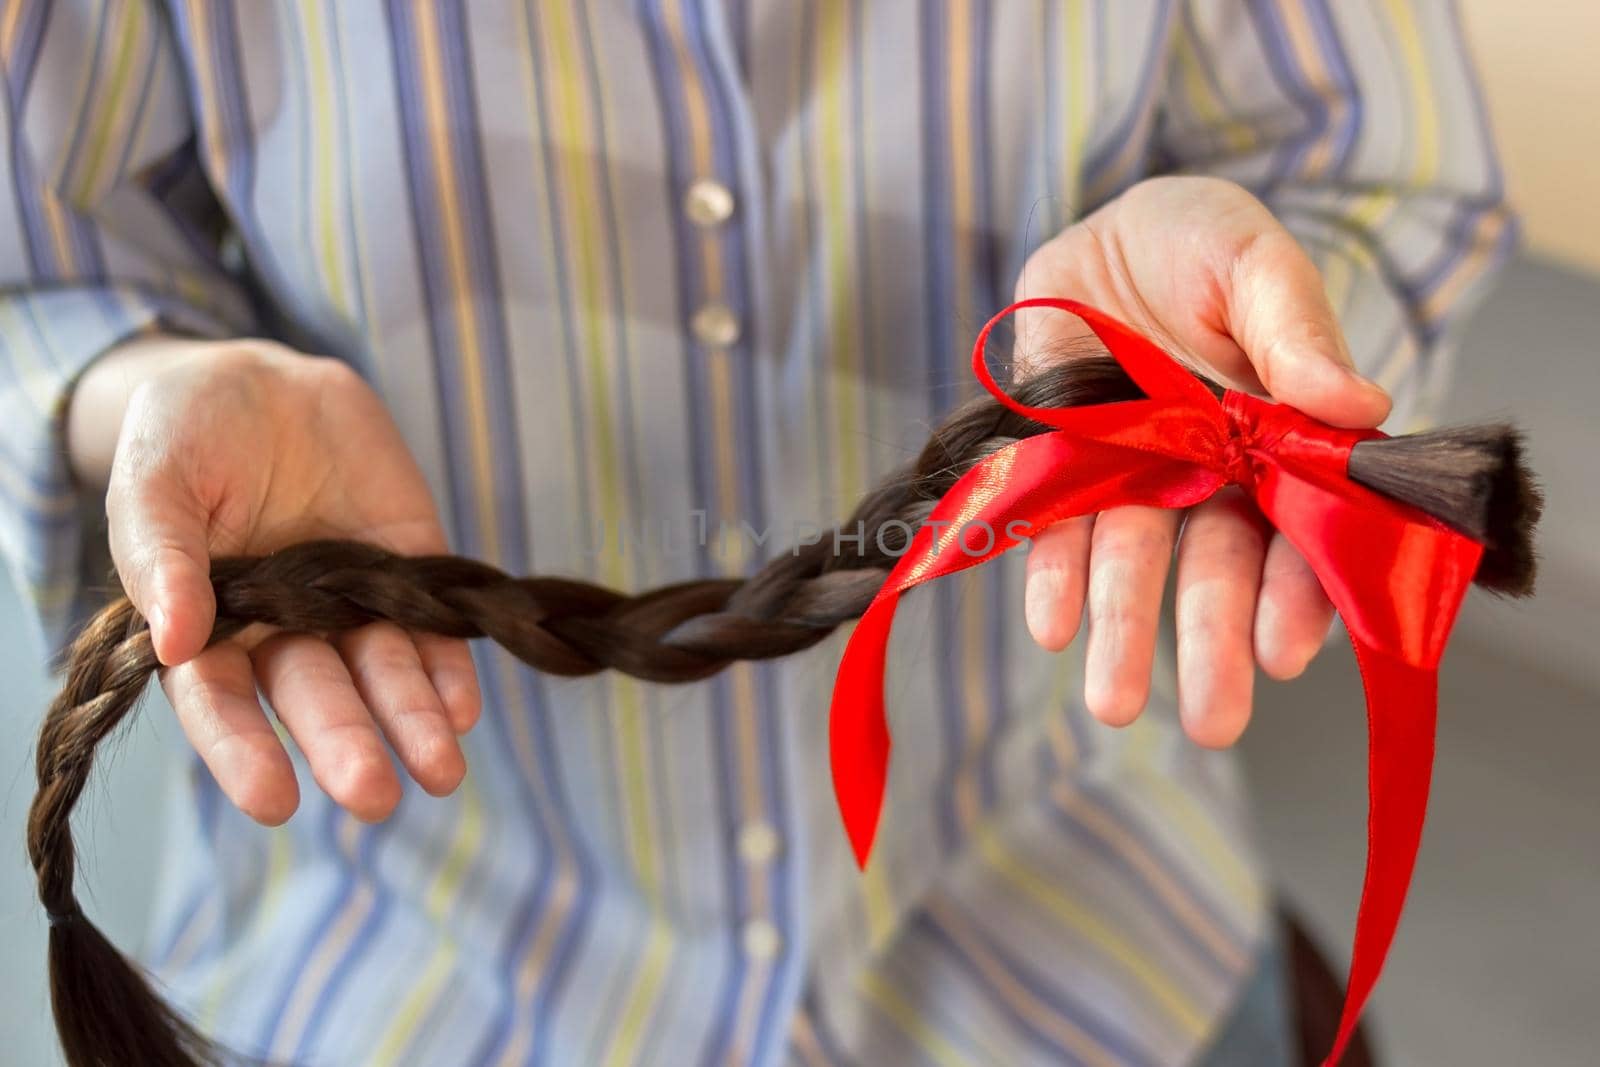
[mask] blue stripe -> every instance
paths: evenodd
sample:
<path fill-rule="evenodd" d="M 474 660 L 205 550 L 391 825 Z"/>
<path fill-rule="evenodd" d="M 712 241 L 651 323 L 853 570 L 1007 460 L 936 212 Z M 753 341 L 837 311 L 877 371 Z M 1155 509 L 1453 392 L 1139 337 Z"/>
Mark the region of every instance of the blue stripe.
<path fill-rule="evenodd" d="M 460 200 L 458 204 L 470 261 L 472 306 L 482 328 L 480 338 L 485 375 L 491 383 L 511 381 L 504 313 L 503 289 L 499 275 L 493 219 L 489 215 L 491 201 L 482 148 L 482 129 L 473 81 L 466 11 L 462 6 L 451 4 L 438 6 L 440 44 L 446 77 L 445 94 L 456 139 Z M 490 387 L 485 390 L 490 403 L 488 416 L 494 449 L 494 486 L 504 566 L 515 574 L 526 571 L 527 530 L 520 451 L 517 446 L 515 401 L 509 390 Z"/>
<path fill-rule="evenodd" d="M 129 174 L 132 154 L 138 143 L 141 129 L 153 95 L 153 90 L 160 63 L 162 44 L 157 30 L 151 30 L 151 35 L 156 38 L 151 44 L 151 53 L 147 58 L 139 91 L 139 99 L 125 135 L 114 173 L 121 179 Z"/>
<path fill-rule="evenodd" d="M 755 529 L 765 529 L 768 520 L 761 473 L 766 465 L 760 451 L 763 398 L 758 395 L 752 346 L 760 331 L 750 287 L 751 275 L 739 227 L 729 229 L 723 245 L 727 250 L 730 306 L 745 325 L 734 359 L 735 387 L 743 399 L 736 412 L 735 439 L 748 443 L 735 454 L 742 475 L 744 506 Z M 733 179 L 738 173 L 738 146 L 759 136 L 748 124 L 749 112 L 734 113 L 742 91 L 735 57 L 724 54 L 713 56 L 714 36 L 700 21 L 705 9 L 689 4 L 690 41 L 706 77 L 708 102 L 715 132 L 714 151 L 719 171 Z M 775 1056 L 784 1038 L 782 1011 L 785 991 L 796 978 L 801 959 L 791 947 L 797 930 L 791 907 L 790 880 L 792 856 L 779 854 L 763 868 L 752 869 L 750 877 L 767 878 L 775 925 L 789 936 L 769 978 L 753 1041 L 752 1056 L 758 1063 L 769 1052 Z M 754 710 L 764 807 L 781 834 L 788 831 L 790 823 L 778 743 L 782 737 L 778 693 L 778 667 L 768 662 L 741 668 L 751 671 L 759 705 Z"/>
<path fill-rule="evenodd" d="M 1075 846 L 1095 855 L 1122 874 L 1122 880 L 1143 903 L 1147 911 L 1159 921 L 1175 939 L 1184 944 L 1201 964 L 1221 982 L 1234 981 L 1238 975 L 1199 936 L 1190 924 L 1178 916 L 1161 896 L 1128 860 L 1096 832 L 1054 803 L 1047 802 L 1049 813 L 1073 839 Z M 1167 873 L 1179 884 L 1185 895 L 1204 911 L 1212 911 L 1201 898 L 1199 890 L 1179 867 L 1166 867 Z M 1148 851 L 1157 852 L 1148 839 L 1124 822 L 1118 822 L 1129 835 Z M 1223 924 L 1220 929 L 1231 935 Z"/>
<path fill-rule="evenodd" d="M 380 838 L 393 833 L 394 823 L 386 823 L 371 827 L 364 826 L 360 834 L 355 870 L 351 872 L 358 880 L 370 886 L 374 894 L 374 903 L 360 928 L 342 953 L 315 1000 L 314 1005 L 294 1054 L 295 1062 L 305 1062 L 313 1048 L 322 1025 L 328 1020 L 331 1007 L 339 998 L 340 991 L 367 949 L 374 943 L 388 916 L 392 894 L 375 869 L 376 856 Z M 297 978 L 304 978 L 304 965 L 293 971 Z M 330 823 L 337 821 L 337 815 Z"/>
<path fill-rule="evenodd" d="M 443 273 L 447 259 L 435 221 L 425 206 L 439 203 L 440 196 L 427 151 L 425 107 L 413 68 L 416 44 L 410 20 L 411 5 L 403 0 L 387 0 L 388 25 L 395 45 L 391 50 L 411 205 L 411 225 L 426 303 L 429 307 L 448 308 L 448 279 Z M 436 369 L 434 385 L 440 396 L 439 407 L 445 430 L 446 470 L 471 471 L 470 430 L 457 359 L 460 347 L 453 315 L 441 313 L 426 316 Z M 449 478 L 446 490 L 450 498 L 454 530 L 452 540 L 464 554 L 484 553 L 487 542 L 479 517 L 471 477 Z"/>
<path fill-rule="evenodd" d="M 550 1036 L 560 997 L 564 992 L 582 940 L 590 928 L 598 897 L 598 866 L 581 836 L 576 811 L 571 803 L 557 754 L 557 745 L 552 722 L 555 713 L 548 698 L 544 679 L 522 665 L 515 672 L 523 706 L 529 709 L 540 773 L 554 802 L 556 816 L 565 832 L 575 867 L 574 909 L 563 927 L 541 979 L 544 988 L 541 995 L 536 990 L 533 1021 L 535 1041 L 529 1057 L 532 1064 L 548 1063 L 550 1052 Z"/>
<path fill-rule="evenodd" d="M 963 916 L 973 936 L 983 943 L 984 949 L 1000 962 L 1010 977 L 1053 1012 L 1112 1052 L 1121 1067 L 1161 1067 L 1161 1062 L 1139 1044 L 1135 1036 L 1124 1032 L 1108 1020 L 1099 1017 L 1090 1006 L 1082 1004 L 1039 975 L 993 940 L 968 914 Z M 992 989 L 975 965 L 946 931 L 925 912 L 919 912 L 913 920 L 912 927 L 928 935 L 972 980 L 971 987 L 982 997 L 1020 1025 L 1037 1041 L 1072 1064 L 1082 1062 L 1016 1010 Z M 957 905 L 947 899 L 946 906 L 955 909 Z"/>
<path fill-rule="evenodd" d="M 291 290 L 274 251 L 277 245 L 267 240 L 253 201 L 257 177 L 256 148 L 248 103 L 248 85 L 240 58 L 235 7 L 207 5 L 212 15 L 209 40 L 197 41 L 184 3 L 171 4 L 173 23 L 186 53 L 197 58 L 193 63 L 183 65 L 191 101 L 207 100 L 199 81 L 198 64 L 209 62 L 213 77 L 220 140 L 229 168 L 221 199 L 226 202 L 228 220 L 238 231 L 250 253 L 250 268 L 258 278 L 250 293 L 259 302 Z"/>
<path fill-rule="evenodd" d="M 276 997 L 269 998 L 274 1006 L 262 1017 L 257 1046 L 265 1052 L 273 1047 L 291 1000 L 313 956 L 328 937 L 338 917 L 348 906 L 353 896 L 356 883 L 352 866 L 346 862 L 338 843 L 338 825 L 343 811 L 330 799 L 320 795 L 312 797 L 312 806 L 323 807 L 322 836 L 325 847 L 324 858 L 336 873 L 332 892 L 319 912 L 314 911 L 310 901 L 303 901 L 306 912 L 319 916 L 305 927 L 306 933 L 286 970 Z M 363 835 L 357 841 L 358 856 L 366 843 Z"/>
<path fill-rule="evenodd" d="M 329 43 L 331 74 L 340 139 L 347 146 L 355 146 L 357 136 L 351 127 L 349 116 L 350 95 L 346 83 L 340 17 L 348 8 L 330 8 L 324 13 L 331 31 Z M 373 333 L 366 303 L 366 271 L 362 259 L 362 246 L 357 237 L 353 182 L 345 182 L 342 199 L 344 236 L 353 278 L 353 295 L 357 321 L 369 334 Z M 352 152 L 347 152 L 347 173 L 355 169 Z M 372 352 L 364 346 L 362 354 L 370 359 Z"/>
<path fill-rule="evenodd" d="M 626 255 L 620 236 L 621 228 L 614 193 L 609 152 L 600 152 L 594 162 L 603 174 L 599 195 L 607 253 L 607 270 L 612 299 L 610 324 L 616 364 L 619 369 L 615 382 L 617 419 L 622 435 L 623 478 L 630 502 L 643 500 L 643 480 L 638 461 L 642 452 L 635 423 L 630 369 L 632 356 L 626 324 L 630 314 L 622 266 Z M 583 59 L 593 118 L 593 131 L 598 145 L 610 146 L 600 78 L 600 59 L 595 50 L 587 5 L 577 5 L 575 15 L 583 46 Z M 644 553 L 636 557 L 635 579 L 645 581 Z M 651 703 L 655 702 L 657 690 L 649 689 Z M 545 141 L 547 153 L 551 141 Z"/>
<path fill-rule="evenodd" d="M 929 324 L 929 342 L 925 390 L 930 420 L 955 401 L 961 380 L 954 374 L 954 255 L 952 229 L 948 91 L 944 75 L 947 53 L 947 28 L 943 5 L 923 5 L 918 12 L 922 115 L 922 145 L 924 180 L 923 226 L 927 265 L 925 295 Z M 940 774 L 938 823 L 946 856 L 959 845 L 960 835 L 953 791 L 949 787 L 958 767 L 965 734 L 955 656 L 937 656 L 935 671 L 940 720 L 945 749 Z M 959 582 L 937 582 L 932 590 L 932 648 L 954 648 L 953 635 L 959 634 Z"/>
<path fill-rule="evenodd" d="M 1133 95 L 1125 112 L 1105 134 L 1103 145 L 1087 157 L 1083 166 L 1082 188 L 1090 189 L 1096 188 L 1154 104 L 1155 91 L 1160 83 L 1160 75 L 1164 72 L 1167 53 L 1165 42 L 1170 36 L 1171 21 L 1174 10 L 1173 0 L 1162 0 L 1152 17 L 1150 34 Z M 1139 165 L 1129 174 L 1130 179 L 1142 176 L 1145 167 Z M 1107 56 L 1102 37 L 1100 56 Z M 1107 198 L 1119 190 L 1106 190 Z"/>
<path fill-rule="evenodd" d="M 978 242 L 972 258 L 973 305 L 981 317 L 1010 303 L 1002 295 L 1002 252 L 994 212 L 993 143 L 990 120 L 990 82 L 993 20 L 987 0 L 974 0 L 970 8 L 972 37 L 971 108 L 974 180 L 974 214 L 971 239 Z M 986 600 L 988 630 L 977 668 L 981 673 L 978 684 L 987 690 L 990 719 L 975 763 L 981 811 L 988 813 L 997 801 L 996 754 L 1012 717 L 1008 670 L 993 667 L 1008 664 L 1011 641 L 1022 613 L 1012 602 L 1008 569 L 1002 562 L 980 571 L 981 594 Z"/>
<path fill-rule="evenodd" d="M 1203 892 L 1201 887 L 1186 877 L 1187 865 L 1167 848 L 1157 836 L 1148 832 L 1137 817 L 1115 791 L 1089 778 L 1084 778 L 1077 783 L 1082 792 L 1093 799 L 1107 817 L 1126 830 L 1154 856 L 1161 868 L 1170 874 L 1186 891 L 1186 895 L 1233 944 L 1241 946 L 1252 944 L 1252 940 L 1234 922 L 1228 912 L 1221 908 Z"/>
<path fill-rule="evenodd" d="M 1486 187 L 1481 193 L 1460 197 L 1449 228 L 1445 247 L 1438 256 L 1415 280 L 1416 291 L 1421 300 L 1431 296 L 1472 250 L 1478 229 L 1485 217 L 1496 212 L 1505 212 L 1503 174 L 1493 146 L 1494 141 L 1480 84 L 1472 76 L 1467 77 L 1470 113 L 1480 142 L 1485 146 Z M 1485 271 L 1491 271 L 1503 261 L 1517 245 L 1516 219 L 1510 218 L 1507 229 L 1512 232 L 1501 234 L 1485 266 Z M 1465 58 L 1465 33 L 1456 4 L 1446 5 L 1446 17 L 1450 20 L 1456 45 Z M 1425 331 L 1431 339 L 1438 336 L 1444 324 L 1425 324 Z M 1463 57 L 1464 66 L 1470 62 Z"/>
<path fill-rule="evenodd" d="M 12 0 L 24 5 L 24 13 L 19 18 L 15 47 L 19 62 L 12 62 L 12 56 L 5 57 L 4 67 L 12 105 L 19 111 L 27 96 L 45 30 L 53 5 L 46 0 Z"/>
<path fill-rule="evenodd" d="M 818 220 L 825 210 L 819 198 L 811 198 L 797 214 L 808 263 L 807 280 L 799 286 L 804 299 L 806 351 L 811 361 L 808 369 L 812 388 L 813 431 L 811 435 L 817 460 L 811 473 L 817 480 L 818 499 L 831 503 L 838 500 L 839 465 L 834 442 L 836 423 L 831 403 L 832 390 L 828 386 L 831 352 L 823 337 L 828 317 L 828 256 L 818 251 L 827 227 Z M 800 62 L 805 96 L 814 97 L 818 6 L 809 2 L 800 6 Z M 814 137 L 816 120 L 796 122 L 796 137 L 802 184 L 808 182 L 816 164 Z M 861 286 L 863 292 L 871 287 Z"/>
<path fill-rule="evenodd" d="M 519 695 L 518 707 L 527 708 L 537 770 L 552 796 L 576 870 L 575 909 L 567 916 L 550 958 L 532 993 L 534 1043 L 529 1054 L 530 1063 L 544 1063 L 549 1055 L 549 1032 L 556 1005 L 563 993 L 595 906 L 596 869 L 580 835 L 577 819 L 566 799 L 544 680 L 519 663 L 514 674 Z M 507 990 L 514 989 L 516 970 L 532 947 L 538 928 L 548 910 L 554 875 L 555 837 L 525 777 L 515 776 L 519 790 L 534 821 L 541 846 L 537 853 L 544 858 L 532 889 L 511 928 L 504 964 Z M 572 319 L 574 303 L 565 265 L 566 243 L 558 187 L 561 177 L 553 151 L 554 137 L 542 137 L 546 173 L 547 217 L 553 249 L 551 271 L 560 299 L 560 324 L 568 366 L 569 403 L 574 411 L 582 411 L 578 366 L 582 354 Z M 496 1029 L 471 1062 L 488 1063 L 499 1059 L 511 1038 L 518 1008 L 508 997 Z M 538 63 L 533 63 L 534 107 L 541 130 L 549 128 L 545 86 Z M 538 8 L 528 4 L 526 43 L 531 55 L 538 55 Z M 592 506 L 586 477 L 573 478 L 579 493 L 579 509 L 586 525 L 591 521 Z M 512 732 L 501 716 L 515 711 L 497 701 L 495 726 L 511 747 Z M 582 419 L 574 420 L 580 451 L 585 450 L 588 430 Z M 537 549 L 529 544 L 530 565 Z"/>
<path fill-rule="evenodd" d="M 1335 138 L 1331 162 L 1326 177 L 1345 176 L 1364 121 L 1366 105 L 1341 37 L 1324 0 L 1308 0 L 1305 10 L 1324 56 L 1333 72 L 1338 92 L 1345 105 L 1345 118 Z"/>
<path fill-rule="evenodd" d="M 846 1054 L 832 1027 L 823 1016 L 821 1003 L 814 987 L 808 985 L 800 1001 L 800 1009 L 810 1021 L 812 1032 L 826 1059 L 831 1064 L 843 1066 L 854 1062 L 852 1057 Z"/>
<path fill-rule="evenodd" d="M 1286 30 L 1276 15 L 1272 0 L 1247 0 L 1246 10 L 1256 29 L 1262 55 L 1274 80 L 1306 118 L 1306 124 L 1297 134 L 1281 139 L 1273 151 L 1274 161 L 1269 170 L 1269 176 L 1257 192 L 1267 197 L 1281 184 L 1297 175 L 1311 146 L 1326 135 L 1331 116 L 1321 96 L 1305 82 L 1302 72 L 1294 59 Z"/>
<path fill-rule="evenodd" d="M 731 903 L 731 924 L 723 935 L 728 963 L 714 1000 L 718 1007 L 700 1057 L 716 1059 L 731 1039 L 732 1014 L 747 973 L 746 959 L 739 950 L 737 922 L 749 911 L 740 862 L 727 846 L 729 813 L 736 810 L 737 787 L 736 756 L 732 746 L 733 694 L 730 678 L 723 674 L 709 682 L 711 713 L 707 720 L 710 751 L 714 754 L 723 846 L 727 898 Z M 684 188 L 699 175 L 692 173 L 689 157 L 685 89 L 677 70 L 661 0 L 644 3 L 647 24 L 645 37 L 658 90 L 664 143 L 668 152 L 666 203 L 676 204 Z M 713 412 L 707 404 L 706 350 L 690 341 L 685 350 L 694 491 L 712 519 L 728 516 L 731 502 L 722 499 L 713 471 L 717 442 L 712 429 Z M 688 322 L 703 293 L 703 265 L 697 248 L 700 237 L 680 212 L 673 212 L 675 258 L 681 283 L 678 290 L 680 322 Z M 717 565 L 708 542 L 697 546 L 699 574 L 716 574 Z M 713 146 L 715 177 L 736 188 L 726 167 L 727 149 Z M 686 11 L 684 31 L 700 70 L 704 70 L 704 54 L 696 50 Z M 724 295 L 736 315 L 740 312 L 731 293 Z M 701 81 L 708 100 L 715 94 Z M 713 127 L 721 132 L 714 115 Z"/>
<path fill-rule="evenodd" d="M 89 72 L 78 108 L 74 113 L 71 127 L 72 131 L 67 154 L 57 174 L 53 176 L 40 175 L 41 184 L 53 187 L 72 184 L 79 155 L 86 137 L 96 124 L 92 121 L 97 109 L 95 97 L 101 73 L 108 65 L 103 56 L 110 12 L 110 5 L 100 8 L 96 16 L 94 42 L 88 57 Z"/>

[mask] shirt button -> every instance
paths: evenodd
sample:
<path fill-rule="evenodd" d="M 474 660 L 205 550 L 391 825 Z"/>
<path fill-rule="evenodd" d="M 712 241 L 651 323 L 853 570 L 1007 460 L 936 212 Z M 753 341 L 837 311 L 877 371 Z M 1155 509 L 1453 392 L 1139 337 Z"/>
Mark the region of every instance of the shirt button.
<path fill-rule="evenodd" d="M 776 830 L 767 822 L 752 822 L 744 826 L 740 831 L 738 837 L 738 853 L 745 862 L 752 865 L 763 865 L 771 861 L 776 855 L 780 846 L 780 840 Z"/>
<path fill-rule="evenodd" d="M 716 347 L 727 347 L 736 343 L 740 336 L 740 324 L 733 311 L 724 304 L 712 302 L 703 306 L 693 314 L 691 328 L 696 338 L 705 345 Z"/>
<path fill-rule="evenodd" d="M 733 194 L 725 185 L 710 179 L 701 179 L 692 183 L 686 191 L 684 198 L 684 210 L 691 221 L 698 226 L 708 228 L 726 222 L 733 213 L 735 205 Z"/>
<path fill-rule="evenodd" d="M 773 959 L 781 952 L 783 944 L 782 935 L 771 921 L 757 918 L 749 921 L 744 925 L 742 933 L 742 943 L 745 954 L 753 959 L 764 961 Z"/>

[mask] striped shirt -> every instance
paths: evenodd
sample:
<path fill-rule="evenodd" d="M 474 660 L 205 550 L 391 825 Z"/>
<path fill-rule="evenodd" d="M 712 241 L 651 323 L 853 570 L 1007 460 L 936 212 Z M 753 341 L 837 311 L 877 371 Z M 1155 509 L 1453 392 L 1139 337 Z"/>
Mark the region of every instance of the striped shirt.
<path fill-rule="evenodd" d="M 16 0 L 0 8 L 0 543 L 51 644 L 91 605 L 100 532 L 83 521 L 60 446 L 62 401 L 76 372 L 111 344 L 154 326 L 215 337 L 265 335 L 349 360 L 379 389 L 435 489 L 455 549 L 516 571 L 574 575 L 631 590 L 705 574 L 736 574 L 842 516 L 971 388 L 964 363 L 973 330 L 1005 301 L 1030 248 L 1145 175 L 1182 170 L 1230 177 L 1256 190 L 1315 255 L 1362 367 L 1397 395 L 1397 420 L 1425 417 L 1447 360 L 1446 327 L 1513 239 L 1454 10 L 1428 0 L 949 0 L 596 0 L 577 2 Z M 202 1026 L 240 1051 L 294 1064 L 1179 1065 L 1203 1050 L 1249 970 L 1270 904 L 1231 761 L 1188 745 L 1175 725 L 1172 650 L 1162 646 L 1150 713 L 1122 732 L 1097 727 L 1081 705 L 1081 657 L 1039 652 L 1021 628 L 1019 554 L 909 598 L 888 675 L 897 752 L 873 866 L 855 872 L 830 796 L 823 721 L 842 637 L 784 662 L 741 666 L 700 684 L 660 688 L 617 677 L 554 681 L 479 647 L 486 714 L 466 742 L 470 775 L 448 800 L 411 791 L 385 824 L 360 825 L 309 785 L 290 824 L 267 831 L 230 809 L 193 753 L 175 754 L 172 854 L 145 957 Z"/>

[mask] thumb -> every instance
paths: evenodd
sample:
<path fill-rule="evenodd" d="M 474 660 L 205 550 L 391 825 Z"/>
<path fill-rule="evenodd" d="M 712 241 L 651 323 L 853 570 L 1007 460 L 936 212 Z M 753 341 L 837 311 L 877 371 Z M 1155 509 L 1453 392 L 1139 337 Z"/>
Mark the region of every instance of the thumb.
<path fill-rule="evenodd" d="M 1223 287 L 1226 329 L 1240 348 L 1266 394 L 1332 425 L 1355 428 L 1375 427 L 1388 416 L 1392 401 L 1381 387 L 1358 374 L 1316 266 L 1289 232 L 1276 225 L 1256 235 L 1232 263 Z"/>
<path fill-rule="evenodd" d="M 128 598 L 149 622 L 156 656 L 167 667 L 186 661 L 202 651 L 209 640 L 215 616 L 215 599 L 210 580 L 206 511 L 195 498 L 162 472 L 140 478 L 114 471 L 106 497 L 112 558 Z"/>

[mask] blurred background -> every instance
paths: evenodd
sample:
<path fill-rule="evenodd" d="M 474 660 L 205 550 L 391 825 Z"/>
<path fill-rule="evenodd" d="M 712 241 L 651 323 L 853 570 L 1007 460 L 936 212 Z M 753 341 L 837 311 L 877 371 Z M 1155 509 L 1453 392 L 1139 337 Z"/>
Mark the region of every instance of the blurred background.
<path fill-rule="evenodd" d="M 1600 1031 L 1594 1000 L 1600 984 L 1600 718 L 1600 494 L 1595 493 L 1600 446 L 1600 199 L 1593 190 L 1600 163 L 1599 4 L 1569 0 L 1532 4 L 1498 0 L 1462 0 L 1515 202 L 1525 225 L 1524 251 L 1464 333 L 1450 419 L 1512 414 L 1525 428 L 1548 495 L 1539 596 L 1522 604 L 1473 595 L 1443 670 L 1439 748 L 1431 814 L 1408 910 L 1372 1015 L 1385 1063 L 1575 1067 L 1595 1063 Z M 1259 803 L 1264 841 L 1288 895 L 1341 962 L 1353 927 L 1365 849 L 1365 730 L 1358 678 L 1347 647 L 1335 644 L 1303 678 L 1285 686 L 1263 681 L 1256 718 L 1242 746 Z M 0 752 L 0 1063 L 32 1067 L 57 1063 L 43 976 L 45 930 L 20 844 L 33 782 L 27 743 L 37 723 L 15 713 L 42 709 L 54 690 L 29 643 L 13 592 L 0 574 L 0 668 L 11 739 Z M 177 741 L 176 727 L 161 713 L 143 715 L 90 790 L 80 836 L 90 908 L 116 943 L 137 943 L 160 849 L 161 750 Z"/>

